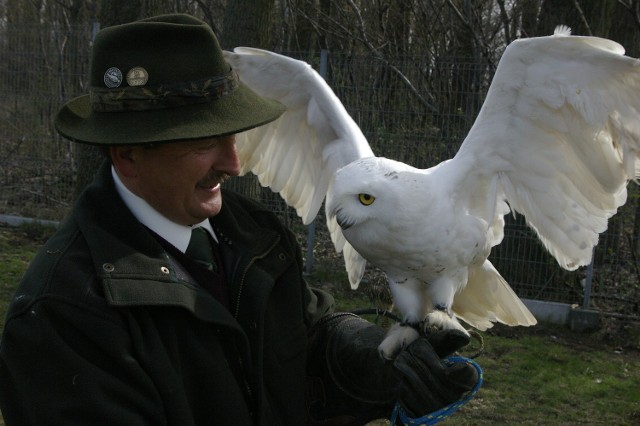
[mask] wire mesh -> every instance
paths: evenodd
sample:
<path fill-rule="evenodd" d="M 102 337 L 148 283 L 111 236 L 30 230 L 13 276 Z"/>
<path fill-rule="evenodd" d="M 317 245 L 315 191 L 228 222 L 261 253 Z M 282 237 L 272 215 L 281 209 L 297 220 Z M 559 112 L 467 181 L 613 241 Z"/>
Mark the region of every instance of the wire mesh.
<path fill-rule="evenodd" d="M 63 102 L 86 91 L 92 27 L 67 29 L 43 25 L 2 28 L 0 77 L 0 214 L 61 221 L 72 203 L 76 174 L 79 167 L 75 145 L 59 137 L 53 128 L 53 117 Z M 328 55 L 327 80 L 365 134 L 375 153 L 426 169 L 454 155 L 478 112 L 494 71 L 490 64 L 474 62 L 466 58 L 436 58 L 425 56 L 393 59 L 392 64 L 372 57 L 354 57 L 333 52 Z M 563 271 L 546 252 L 521 217 L 508 217 L 504 242 L 493 250 L 491 259 L 520 297 L 583 305 L 584 288 L 588 280 L 593 284 L 589 306 L 603 311 L 638 317 L 640 313 L 639 267 L 637 257 L 640 252 L 640 190 L 631 184 L 628 202 L 614 218 L 596 250 L 593 275 L 589 276 L 586 267 L 574 272 Z M 278 195 L 259 185 L 253 175 L 233 179 L 228 186 L 261 201 L 277 212 L 287 225 L 300 227 L 300 221 L 293 210 L 285 205 Z M 288 53 L 306 60 L 318 69 L 319 56 L 308 53 Z M 315 223 L 320 227 L 325 227 L 322 213 Z"/>

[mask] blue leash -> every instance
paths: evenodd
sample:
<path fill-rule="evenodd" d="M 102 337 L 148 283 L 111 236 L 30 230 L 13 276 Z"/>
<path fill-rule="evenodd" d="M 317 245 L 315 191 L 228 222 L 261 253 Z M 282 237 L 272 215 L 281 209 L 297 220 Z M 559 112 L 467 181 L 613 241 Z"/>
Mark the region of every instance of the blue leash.
<path fill-rule="evenodd" d="M 469 358 L 458 356 L 450 356 L 443 361 L 449 366 L 459 362 L 464 362 L 469 364 L 477 370 L 478 374 L 478 380 L 475 386 L 460 399 L 439 410 L 419 418 L 411 418 L 402 407 L 399 402 L 396 403 L 391 416 L 391 425 L 396 425 L 396 420 L 399 418 L 403 425 L 433 425 L 452 415 L 464 405 L 469 402 L 478 391 L 482 385 L 483 381 L 483 372 L 480 366 L 473 360 Z"/>

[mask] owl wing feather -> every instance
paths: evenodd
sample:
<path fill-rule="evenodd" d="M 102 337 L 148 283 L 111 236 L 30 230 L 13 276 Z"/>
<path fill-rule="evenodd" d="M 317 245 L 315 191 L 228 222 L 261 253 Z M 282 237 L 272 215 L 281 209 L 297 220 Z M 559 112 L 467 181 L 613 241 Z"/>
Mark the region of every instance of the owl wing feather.
<path fill-rule="evenodd" d="M 502 238 L 502 206 L 506 201 L 512 209 L 523 214 L 542 242 L 563 268 L 571 270 L 590 263 L 593 247 L 598 243 L 598 234 L 606 230 L 608 220 L 626 200 L 626 184 L 640 175 L 640 61 L 623 55 L 624 49 L 613 41 L 592 37 L 577 37 L 558 31 L 552 36 L 517 40 L 509 45 L 501 59 L 481 111 L 459 151 L 449 164 L 462 206 L 473 211 L 495 228 L 495 246 Z"/>
<path fill-rule="evenodd" d="M 316 217 L 332 183 L 335 171 L 357 159 L 374 155 L 364 135 L 324 79 L 305 62 L 264 50 L 242 47 L 224 53 L 226 59 L 239 76 L 240 81 L 262 96 L 278 100 L 287 107 L 286 111 L 277 121 L 236 135 L 236 142 L 243 173 L 254 172 L 263 186 L 268 186 L 294 208 L 305 224 L 309 224 Z M 337 251 L 343 251 L 350 282 L 355 287 L 364 273 L 366 262 L 345 239 L 335 219 L 327 216 L 328 228 Z"/>

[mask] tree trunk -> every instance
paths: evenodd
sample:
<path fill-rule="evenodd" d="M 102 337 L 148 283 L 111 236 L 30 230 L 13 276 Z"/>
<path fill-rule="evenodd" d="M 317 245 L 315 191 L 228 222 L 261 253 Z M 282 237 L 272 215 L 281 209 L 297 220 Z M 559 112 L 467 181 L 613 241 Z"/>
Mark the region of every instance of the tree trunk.
<path fill-rule="evenodd" d="M 223 31 L 219 41 L 223 49 L 231 50 L 241 46 L 263 48 L 270 49 L 269 29 L 271 20 L 270 16 L 274 6 L 274 0 L 235 0 L 227 3 L 224 14 Z M 227 187 L 253 198 L 262 199 L 270 194 L 270 190 L 262 187 L 254 175 L 250 174 L 235 178 L 226 183 Z"/>
<path fill-rule="evenodd" d="M 102 28 L 134 21 L 141 18 L 143 13 L 143 0 L 104 0 L 101 2 L 100 15 L 100 28 Z M 77 160 L 78 168 L 74 190 L 74 200 L 78 197 L 89 183 L 93 180 L 94 175 L 104 160 L 104 158 L 99 148 L 93 145 L 83 144 L 78 144 L 77 151 Z"/>
<path fill-rule="evenodd" d="M 227 3 L 224 14 L 223 32 L 220 41 L 223 47 L 229 49 L 240 46 L 263 48 L 270 49 L 270 32 L 271 16 L 274 6 L 274 0 L 235 0 Z"/>

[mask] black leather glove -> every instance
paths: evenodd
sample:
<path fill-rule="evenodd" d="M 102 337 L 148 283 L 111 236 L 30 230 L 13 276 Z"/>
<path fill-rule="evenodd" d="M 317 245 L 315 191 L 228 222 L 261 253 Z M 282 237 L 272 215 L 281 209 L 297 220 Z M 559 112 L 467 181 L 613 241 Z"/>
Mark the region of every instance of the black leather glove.
<path fill-rule="evenodd" d="M 428 338 L 421 337 L 410 345 L 392 362 L 386 361 L 380 357 L 377 348 L 387 333 L 384 329 L 352 314 L 335 314 L 326 318 L 310 332 L 309 380 L 313 390 L 310 400 L 310 416 L 313 424 L 363 424 L 372 419 L 388 417 L 396 401 L 400 400 L 407 413 L 414 416 L 422 416 L 443 407 L 459 398 L 476 384 L 477 376 L 475 368 L 464 364 L 448 367 L 439 359 L 454 352 L 469 343 L 469 337 L 458 331 L 446 331 L 431 333 Z"/>
<path fill-rule="evenodd" d="M 324 318 L 309 331 L 308 373 L 309 393 L 308 397 L 309 425 L 362 425 L 374 419 L 388 418 L 396 401 L 396 387 L 398 383 L 390 363 L 386 363 L 378 354 L 377 347 L 386 334 L 384 329 L 350 313 L 337 313 Z"/>
<path fill-rule="evenodd" d="M 469 338 L 458 330 L 438 331 L 427 338 L 422 337 L 413 342 L 397 356 L 392 364 L 400 380 L 397 393 L 400 404 L 411 417 L 420 417 L 444 407 L 460 399 L 463 394 L 473 389 L 479 378 L 476 368 L 462 361 L 449 366 L 440 359 L 460 348 L 459 343 L 469 342 Z M 436 349 L 430 342 L 437 345 Z"/>

